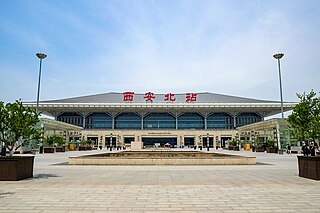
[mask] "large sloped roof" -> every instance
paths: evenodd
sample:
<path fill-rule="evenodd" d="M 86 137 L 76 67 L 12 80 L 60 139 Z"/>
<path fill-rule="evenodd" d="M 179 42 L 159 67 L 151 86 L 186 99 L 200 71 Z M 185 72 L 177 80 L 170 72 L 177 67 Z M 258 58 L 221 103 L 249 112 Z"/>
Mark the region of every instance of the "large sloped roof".
<path fill-rule="evenodd" d="M 41 101 L 41 103 L 124 103 L 124 97 L 123 93 L 109 92 L 111 93 L 107 93 L 92 95 L 84 96 L 55 100 Z M 204 93 L 197 93 L 196 103 L 280 103 L 277 101 L 272 101 L 262 100 L 247 98 L 232 96 L 206 92 Z M 146 103 L 146 99 L 144 98 L 145 94 L 141 94 L 135 93 L 132 101 L 129 102 L 134 103 Z M 175 103 L 186 103 L 186 93 L 181 94 L 174 94 L 173 98 L 175 98 Z M 154 103 L 166 103 L 165 98 L 165 94 L 154 94 L 155 98 L 153 100 Z"/>

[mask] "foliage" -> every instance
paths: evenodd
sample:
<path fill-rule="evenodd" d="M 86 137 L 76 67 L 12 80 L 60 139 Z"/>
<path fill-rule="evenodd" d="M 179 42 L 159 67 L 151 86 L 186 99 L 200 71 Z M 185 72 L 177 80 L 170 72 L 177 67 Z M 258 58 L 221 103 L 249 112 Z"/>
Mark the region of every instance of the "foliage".
<path fill-rule="evenodd" d="M 233 137 L 232 141 L 229 141 L 229 145 L 233 146 L 237 146 L 237 142 Z"/>
<path fill-rule="evenodd" d="M 21 101 L 15 101 L 17 102 L 5 104 L 4 106 L 4 102 L 0 102 L 0 142 L 4 143 L 5 147 L 10 151 L 10 155 L 26 142 L 32 139 L 39 139 L 41 136 L 41 129 L 36 127 L 37 123 L 39 122 L 38 113 L 36 113 L 35 109 L 23 106 Z"/>
<path fill-rule="evenodd" d="M 54 136 L 47 137 L 45 141 L 46 145 L 53 146 L 56 144 L 59 146 L 63 146 L 65 143 L 65 141 L 63 137 L 57 136 L 54 135 Z"/>
<path fill-rule="evenodd" d="M 297 94 L 297 96 L 300 100 L 299 104 L 294 107 L 292 114 L 288 116 L 288 121 L 293 131 L 294 136 L 298 139 L 302 141 L 303 140 L 307 140 L 311 139 L 314 141 L 319 137 L 320 131 L 320 97 L 316 97 L 316 92 L 312 91 L 308 94 Z"/>
<path fill-rule="evenodd" d="M 94 143 L 93 142 L 92 140 L 88 140 L 86 141 L 89 146 L 90 146 Z"/>
<path fill-rule="evenodd" d="M 268 140 L 267 143 L 267 147 L 272 148 L 274 148 L 275 143 L 276 142 L 272 140 Z"/>
<path fill-rule="evenodd" d="M 85 145 L 91 146 L 93 142 L 92 140 L 82 140 L 81 143 L 82 146 L 87 146 Z"/>

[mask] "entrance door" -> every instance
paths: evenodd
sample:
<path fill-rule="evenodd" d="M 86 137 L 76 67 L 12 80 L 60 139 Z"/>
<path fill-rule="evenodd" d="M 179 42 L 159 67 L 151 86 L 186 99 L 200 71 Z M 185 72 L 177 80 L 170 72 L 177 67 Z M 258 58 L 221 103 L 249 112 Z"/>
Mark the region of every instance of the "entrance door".
<path fill-rule="evenodd" d="M 184 146 L 186 146 L 192 148 L 194 147 L 195 143 L 195 138 L 193 137 L 185 137 L 184 140 Z"/>
<path fill-rule="evenodd" d="M 171 145 L 171 147 L 176 147 L 177 145 L 177 138 L 147 138 L 143 137 L 142 139 L 142 143 L 143 142 L 145 147 L 154 147 L 155 145 L 155 143 L 160 144 L 160 147 L 164 147 L 166 143 Z"/>
<path fill-rule="evenodd" d="M 213 148 L 213 140 L 214 138 L 213 137 L 209 137 L 209 148 Z M 207 146 L 207 137 L 203 137 L 202 139 L 203 143 L 203 147 L 206 148 Z"/>
<path fill-rule="evenodd" d="M 221 147 L 225 147 L 226 142 L 225 144 L 225 142 L 227 141 L 231 141 L 232 137 L 221 137 Z"/>
<path fill-rule="evenodd" d="M 91 145 L 97 146 L 98 144 L 98 137 L 87 137 L 87 140 L 89 140 L 93 141 L 93 144 Z"/>
<path fill-rule="evenodd" d="M 124 143 L 127 144 L 132 144 L 130 143 L 134 141 L 134 137 L 124 137 Z"/>
<path fill-rule="evenodd" d="M 111 138 L 110 137 L 106 137 L 105 140 L 105 147 L 108 147 L 106 148 L 110 147 L 110 140 Z M 116 147 L 117 139 L 116 137 L 112 137 L 112 146 L 115 147 Z"/>

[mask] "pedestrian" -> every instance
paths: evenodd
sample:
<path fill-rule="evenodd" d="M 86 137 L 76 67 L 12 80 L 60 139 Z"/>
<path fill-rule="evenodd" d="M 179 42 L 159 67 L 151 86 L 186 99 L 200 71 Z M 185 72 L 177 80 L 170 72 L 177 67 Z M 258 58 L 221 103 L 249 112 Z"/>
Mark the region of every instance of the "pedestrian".
<path fill-rule="evenodd" d="M 288 150 L 288 154 L 292 155 L 291 154 L 291 145 L 289 143 L 287 149 Z"/>
<path fill-rule="evenodd" d="M 302 147 L 302 151 L 304 156 L 308 156 L 308 148 L 307 144 L 303 141 Z"/>
<path fill-rule="evenodd" d="M 315 156 L 315 147 L 313 142 L 311 142 L 310 147 L 310 152 L 311 156 Z"/>

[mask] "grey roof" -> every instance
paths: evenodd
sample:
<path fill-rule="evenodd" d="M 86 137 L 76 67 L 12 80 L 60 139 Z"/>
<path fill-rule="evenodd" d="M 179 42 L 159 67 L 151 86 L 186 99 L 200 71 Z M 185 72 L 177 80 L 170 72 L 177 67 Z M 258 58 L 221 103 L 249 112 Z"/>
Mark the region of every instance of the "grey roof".
<path fill-rule="evenodd" d="M 107 93 L 92 95 L 77 97 L 62 99 L 57 100 L 41 101 L 41 103 L 125 103 L 123 93 L 118 93 L 110 92 L 112 93 Z M 279 101 L 272 101 L 262 100 L 247 98 L 232 96 L 219 94 L 204 92 L 206 93 L 196 93 L 197 97 L 195 103 L 279 103 Z M 145 94 L 141 94 L 135 93 L 132 101 L 128 101 L 131 103 L 146 103 L 146 99 L 144 99 Z M 173 94 L 176 99 L 173 103 L 186 103 L 186 93 L 181 94 Z M 155 98 L 153 99 L 153 103 L 168 103 L 165 100 L 164 102 L 165 94 L 154 94 Z"/>

